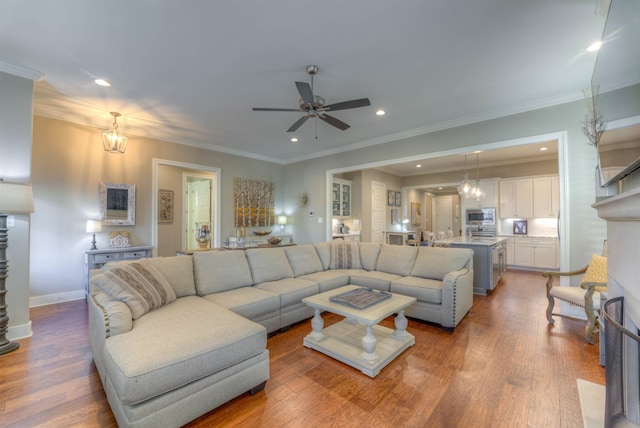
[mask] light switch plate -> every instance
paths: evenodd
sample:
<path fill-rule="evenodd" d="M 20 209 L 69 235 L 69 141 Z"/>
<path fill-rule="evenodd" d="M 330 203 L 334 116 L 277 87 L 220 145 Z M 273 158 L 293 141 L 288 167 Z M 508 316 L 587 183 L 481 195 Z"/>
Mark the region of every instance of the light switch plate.
<path fill-rule="evenodd" d="M 353 223 L 354 228 L 356 228 L 360 227 L 360 221 L 359 219 L 355 219 L 354 218 Z"/>
<path fill-rule="evenodd" d="M 7 228 L 10 228 L 15 227 L 15 216 L 11 215 L 8 215 L 7 218 L 6 222 Z"/>
<path fill-rule="evenodd" d="M 318 223 L 323 223 L 323 218 L 322 217 L 318 217 Z"/>

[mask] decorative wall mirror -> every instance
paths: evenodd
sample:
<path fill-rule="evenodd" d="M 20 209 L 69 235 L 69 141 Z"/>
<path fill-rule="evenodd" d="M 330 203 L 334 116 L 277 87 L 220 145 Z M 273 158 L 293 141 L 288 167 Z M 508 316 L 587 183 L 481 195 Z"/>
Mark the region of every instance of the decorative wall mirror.
<path fill-rule="evenodd" d="M 127 184 L 121 184 L 101 182 L 99 188 L 100 212 L 102 223 L 106 225 L 135 225 L 135 185 Z"/>

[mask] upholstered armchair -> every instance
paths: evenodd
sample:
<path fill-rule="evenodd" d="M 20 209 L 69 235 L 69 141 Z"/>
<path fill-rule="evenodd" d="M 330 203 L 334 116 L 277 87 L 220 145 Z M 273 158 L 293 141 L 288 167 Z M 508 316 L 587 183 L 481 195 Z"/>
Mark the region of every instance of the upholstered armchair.
<path fill-rule="evenodd" d="M 589 264 L 581 269 L 570 272 L 559 272 L 551 271 L 542 273 L 544 277 L 548 278 L 546 284 L 546 294 L 548 301 L 546 315 L 549 323 L 554 324 L 553 316 L 559 316 L 575 320 L 585 321 L 580 318 L 560 313 L 554 313 L 555 298 L 584 309 L 586 316 L 585 337 L 590 344 L 595 344 L 595 336 L 598 331 L 598 321 L 600 305 L 600 291 L 607 291 L 607 257 L 594 255 Z M 554 285 L 554 279 L 565 276 L 569 277 L 584 274 L 580 287 Z M 606 250 L 602 252 L 606 254 Z"/>
<path fill-rule="evenodd" d="M 417 246 L 421 246 L 423 238 L 423 233 L 421 229 L 417 229 L 415 233 L 412 237 L 412 238 L 406 240 L 405 243 L 406 245 Z"/>

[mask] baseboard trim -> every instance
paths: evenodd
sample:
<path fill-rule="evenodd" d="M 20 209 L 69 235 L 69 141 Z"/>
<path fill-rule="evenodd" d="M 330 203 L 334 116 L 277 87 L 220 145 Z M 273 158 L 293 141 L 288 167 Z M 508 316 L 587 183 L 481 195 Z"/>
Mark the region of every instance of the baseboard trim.
<path fill-rule="evenodd" d="M 67 292 L 48 295 L 31 297 L 29 300 L 29 307 L 36 307 L 41 306 L 72 301 L 85 299 L 85 294 L 84 290 L 76 290 L 78 291 Z"/>
<path fill-rule="evenodd" d="M 29 320 L 28 323 L 20 325 L 14 326 L 9 327 L 7 331 L 7 339 L 11 340 L 15 340 L 27 338 L 31 337 L 33 333 L 32 330 L 32 324 Z"/>

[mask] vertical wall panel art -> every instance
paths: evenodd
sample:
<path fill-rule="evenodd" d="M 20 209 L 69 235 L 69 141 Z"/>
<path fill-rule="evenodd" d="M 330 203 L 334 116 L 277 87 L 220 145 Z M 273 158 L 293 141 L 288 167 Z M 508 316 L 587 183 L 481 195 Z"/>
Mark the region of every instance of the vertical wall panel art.
<path fill-rule="evenodd" d="M 269 182 L 249 179 L 238 178 L 234 178 L 234 227 L 270 226 L 275 224 L 274 215 L 273 183 Z"/>

